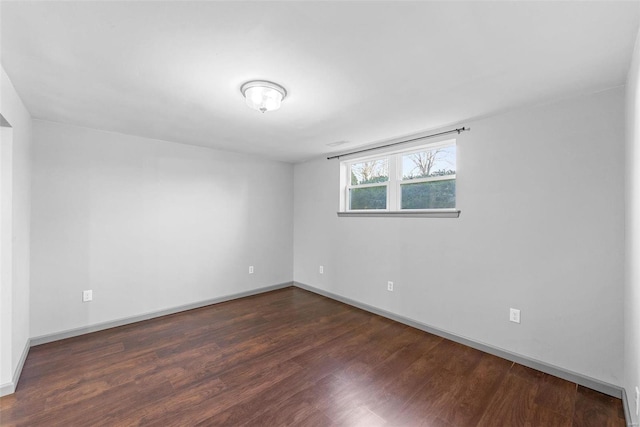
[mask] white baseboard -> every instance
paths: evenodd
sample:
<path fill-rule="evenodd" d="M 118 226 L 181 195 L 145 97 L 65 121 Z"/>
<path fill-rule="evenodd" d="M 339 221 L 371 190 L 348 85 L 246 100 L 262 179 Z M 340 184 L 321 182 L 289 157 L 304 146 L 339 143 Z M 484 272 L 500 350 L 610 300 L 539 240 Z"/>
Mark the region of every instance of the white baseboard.
<path fill-rule="evenodd" d="M 12 394 L 16 391 L 21 374 L 30 349 L 33 346 L 47 343 L 85 334 L 150 319 L 206 306 L 275 290 L 292 286 L 292 281 L 260 288 L 190 304 L 130 317 L 74 329 L 32 338 L 27 341 L 22 354 L 12 378 L 11 382 L 0 384 L 0 397 Z"/>
<path fill-rule="evenodd" d="M 629 401 L 627 396 L 626 389 L 623 389 L 622 393 L 622 397 L 623 407 L 627 427 L 636 427 L 640 426 L 640 423 L 633 423 L 633 419 L 631 413 L 631 405 Z"/>
<path fill-rule="evenodd" d="M 11 382 L 0 385 L 0 397 L 8 395 L 14 393 L 17 388 L 20 377 L 31 346 L 31 340 L 29 339 L 26 343 L 13 375 Z"/>
<path fill-rule="evenodd" d="M 287 282 L 233 294 L 202 301 L 179 306 L 163 310 L 156 311 L 92 325 L 49 334 L 31 338 L 31 346 L 35 346 L 47 343 L 77 336 L 99 331 L 142 321 L 211 305 L 236 299 L 250 296 L 292 286 L 293 282 Z"/>
<path fill-rule="evenodd" d="M 571 371 L 499 348 L 448 332 L 400 315 L 348 298 L 308 285 L 298 282 L 294 282 L 294 286 L 338 301 L 401 323 L 444 338 L 517 363 L 566 380 L 617 398 L 623 398 L 623 388 Z"/>
<path fill-rule="evenodd" d="M 206 306 L 263 293 L 292 286 L 292 281 L 279 284 L 273 285 L 216 298 L 171 308 L 129 317 L 112 321 L 35 337 L 28 340 L 26 344 L 21 357 L 15 371 L 11 382 L 0 384 L 0 397 L 14 393 L 17 387 L 21 373 L 29 351 L 30 347 L 77 336 L 125 325 L 137 322 Z"/>

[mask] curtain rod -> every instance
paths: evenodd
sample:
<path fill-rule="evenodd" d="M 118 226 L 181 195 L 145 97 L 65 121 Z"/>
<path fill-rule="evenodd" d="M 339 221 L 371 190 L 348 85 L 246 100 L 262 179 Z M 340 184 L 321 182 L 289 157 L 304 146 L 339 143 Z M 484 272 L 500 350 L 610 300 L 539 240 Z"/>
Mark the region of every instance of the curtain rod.
<path fill-rule="evenodd" d="M 341 157 L 370 151 L 388 147 L 394 146 L 411 142 L 424 139 L 455 133 L 459 134 L 464 131 L 469 131 L 472 129 L 465 127 L 460 128 L 433 134 L 410 139 L 397 142 L 375 147 L 369 148 L 364 149 L 327 157 L 327 160 L 335 159 Z"/>

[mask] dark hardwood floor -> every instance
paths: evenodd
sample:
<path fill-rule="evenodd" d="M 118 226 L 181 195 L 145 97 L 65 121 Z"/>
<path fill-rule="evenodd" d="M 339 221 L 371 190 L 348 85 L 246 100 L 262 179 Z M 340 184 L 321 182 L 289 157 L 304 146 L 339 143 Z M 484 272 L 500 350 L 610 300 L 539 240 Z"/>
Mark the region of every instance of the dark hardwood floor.
<path fill-rule="evenodd" d="M 34 347 L 30 350 L 16 394 L 0 398 L 0 423 L 4 426 L 105 426 L 156 425 L 163 426 L 222 425 L 274 426 L 283 425 L 318 426 L 624 426 L 622 401 L 557 378 L 296 288 L 285 289 Z"/>

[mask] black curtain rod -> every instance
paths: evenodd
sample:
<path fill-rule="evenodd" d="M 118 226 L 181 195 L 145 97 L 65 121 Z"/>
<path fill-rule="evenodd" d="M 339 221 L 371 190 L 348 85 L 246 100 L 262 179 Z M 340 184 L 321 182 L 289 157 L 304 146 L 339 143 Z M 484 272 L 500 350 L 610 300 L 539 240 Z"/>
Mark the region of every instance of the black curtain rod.
<path fill-rule="evenodd" d="M 370 151 L 379 149 L 398 145 L 429 138 L 455 133 L 459 134 L 464 131 L 469 131 L 472 129 L 465 127 L 455 129 L 438 133 L 415 138 L 397 142 L 375 147 L 354 151 L 333 156 L 327 158 L 327 160 L 335 159 L 341 157 Z"/>

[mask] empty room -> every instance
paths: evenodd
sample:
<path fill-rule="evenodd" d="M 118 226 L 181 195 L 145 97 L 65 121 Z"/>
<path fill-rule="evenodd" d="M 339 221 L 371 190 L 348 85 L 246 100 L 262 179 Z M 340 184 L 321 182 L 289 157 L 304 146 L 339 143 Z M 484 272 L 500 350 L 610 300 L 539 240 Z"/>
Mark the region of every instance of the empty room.
<path fill-rule="evenodd" d="M 640 426 L 640 1 L 8 1 L 0 0 L 0 426 L 461 426 Z"/>

